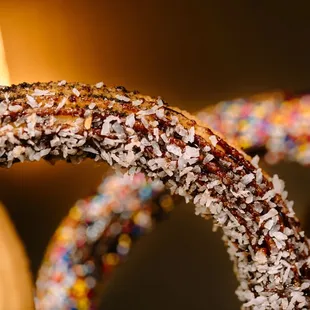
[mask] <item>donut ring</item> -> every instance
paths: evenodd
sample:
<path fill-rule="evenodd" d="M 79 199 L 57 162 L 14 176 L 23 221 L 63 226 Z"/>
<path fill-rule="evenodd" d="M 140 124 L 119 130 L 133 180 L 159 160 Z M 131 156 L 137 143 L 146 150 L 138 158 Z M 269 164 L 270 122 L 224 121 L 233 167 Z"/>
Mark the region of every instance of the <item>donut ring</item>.
<path fill-rule="evenodd" d="M 256 160 L 252 160 L 245 154 L 227 143 L 221 136 L 202 124 L 192 116 L 175 108 L 171 108 L 159 98 L 153 98 L 128 91 L 122 87 L 108 88 L 101 84 L 94 85 L 54 83 L 21 84 L 6 88 L 0 91 L 3 113 L 1 118 L 0 141 L 1 165 L 8 167 L 17 161 L 47 159 L 65 159 L 72 162 L 78 162 L 88 157 L 98 161 L 106 161 L 112 166 L 126 169 L 129 176 L 141 171 L 151 179 L 161 180 L 172 192 L 184 197 L 188 201 L 193 201 L 196 207 L 196 214 L 206 218 L 213 217 L 216 226 L 222 227 L 225 241 L 231 258 L 234 263 L 236 275 L 240 283 L 237 294 L 244 307 L 256 309 L 305 307 L 309 304 L 308 289 L 310 285 L 308 272 L 309 244 L 301 229 L 292 209 L 292 203 L 286 200 L 287 194 L 283 188 L 285 184 L 275 175 L 272 179 L 258 168 Z"/>
<path fill-rule="evenodd" d="M 257 150 L 264 146 L 267 150 L 266 160 L 271 164 L 276 162 L 267 159 L 274 158 L 280 159 L 276 151 L 280 149 L 273 146 L 286 145 L 282 148 L 281 159 L 285 154 L 291 160 L 296 160 L 302 164 L 307 164 L 305 147 L 300 157 L 301 142 L 307 142 L 300 137 L 306 137 L 308 133 L 303 125 L 307 123 L 307 119 L 310 115 L 307 111 L 310 107 L 305 96 L 284 103 L 284 96 L 280 93 L 255 95 L 248 99 L 238 99 L 227 102 L 221 102 L 207 109 L 198 112 L 197 117 L 210 125 L 232 140 L 239 141 L 243 148 L 249 150 Z M 76 274 L 70 265 L 74 259 L 74 266 L 78 264 L 84 265 L 84 261 L 77 258 L 82 256 L 75 252 L 70 255 L 71 260 L 65 260 L 65 253 L 60 252 L 58 248 L 67 249 L 72 243 L 65 241 L 68 234 L 68 229 L 73 230 L 76 234 L 80 226 L 74 227 L 71 222 L 76 223 L 76 215 L 74 211 L 77 207 L 72 208 L 68 217 L 62 223 L 50 244 L 41 268 L 37 282 L 39 295 L 36 308 L 48 309 L 52 308 L 92 308 L 94 303 L 93 288 L 90 288 L 87 281 L 88 273 L 82 276 Z M 127 197 L 122 200 L 128 202 L 127 208 L 131 203 L 131 198 L 136 196 L 136 186 L 130 191 L 126 190 L 128 185 L 122 178 L 114 177 L 104 182 L 104 189 L 100 185 L 99 194 L 91 199 L 83 200 L 83 205 L 87 204 L 87 208 L 80 208 L 79 225 L 87 226 L 87 212 L 98 205 L 98 201 L 94 205 L 93 201 L 100 200 L 104 209 L 106 201 L 101 198 L 102 194 L 109 193 L 109 201 L 114 200 L 118 204 L 118 193 L 125 191 Z M 91 223 L 102 221 L 102 213 L 92 214 Z M 78 294 L 72 295 L 71 290 L 77 287 L 84 288 L 84 294 Z M 69 286 L 65 279 L 70 275 L 77 281 Z M 98 240 L 104 244 L 107 242 L 103 233 L 98 235 Z M 140 207 L 145 209 L 143 197 L 139 201 Z M 117 258 L 113 259 L 119 261 L 119 253 L 109 253 Z M 279 132 L 279 128 L 284 134 L 275 136 L 274 132 Z M 114 235 L 114 243 L 118 242 L 119 235 Z M 143 183 L 139 191 L 143 191 L 147 184 Z M 299 124 L 298 129 L 293 125 L 297 122 Z M 100 257 L 104 255 L 99 252 L 96 256 Z M 121 224 L 121 216 L 116 220 Z M 102 276 L 107 277 L 104 269 Z M 296 132 L 300 135 L 296 141 Z M 136 176 L 141 181 L 141 174 Z M 48 287 L 48 292 L 41 287 Z M 64 263 L 67 268 L 62 268 Z M 59 282 L 59 277 L 64 278 Z"/>
<path fill-rule="evenodd" d="M 38 274 L 36 285 L 36 309 L 92 309 L 96 307 L 97 295 L 96 285 L 98 281 L 105 283 L 114 267 L 124 260 L 129 252 L 133 242 L 151 230 L 155 224 L 165 218 L 165 214 L 173 208 L 171 197 L 163 191 L 163 187 L 159 184 L 146 182 L 143 174 L 136 174 L 132 180 L 114 176 L 107 177 L 99 187 L 96 195 L 79 201 L 70 211 L 68 215 L 57 230 L 49 246 Z"/>
<path fill-rule="evenodd" d="M 307 139 L 301 139 L 308 136 L 305 124 L 310 122 L 310 106 L 306 96 L 305 96 L 288 101 L 284 101 L 284 96 L 280 93 L 273 93 L 254 96 L 248 99 L 238 99 L 227 102 L 221 102 L 207 109 L 198 112 L 197 117 L 219 131 L 226 137 L 239 142 L 244 149 L 251 150 L 256 150 L 266 146 L 267 152 L 265 157 L 268 163 L 272 164 L 285 156 L 291 160 L 295 160 L 301 164 L 307 164 L 306 152 L 307 146 L 301 143 L 306 143 Z M 59 238 L 54 237 L 49 246 L 49 250 L 46 254 L 41 269 L 43 275 L 39 275 L 37 282 L 40 288 L 42 282 L 46 287 L 47 281 L 53 281 L 51 278 L 60 270 L 56 267 L 63 258 L 61 254 L 55 256 L 54 252 L 59 248 L 59 239 L 62 239 L 62 234 L 58 232 Z M 121 192 L 124 185 L 124 180 L 113 176 L 113 182 L 107 181 L 104 189 L 99 190 L 98 200 L 101 194 L 107 192 L 117 199 L 117 193 Z M 79 309 L 78 305 L 87 303 L 89 306 L 93 301 L 93 297 L 87 298 L 84 294 L 76 296 L 76 298 L 68 308 L 74 307 Z M 53 287 L 53 291 L 59 290 L 68 292 L 65 296 L 71 295 L 69 291 L 72 287 L 67 287 L 67 282 L 62 280 L 61 282 L 54 281 Z M 58 230 L 62 229 L 64 235 L 66 235 L 66 226 L 71 227 L 70 215 L 74 209 L 72 209 L 67 219 L 63 222 Z M 86 282 L 86 276 L 81 278 L 85 281 L 84 283 L 80 281 L 80 277 L 74 276 L 81 282 L 76 282 L 74 286 L 80 285 L 86 288 L 85 293 L 89 289 Z M 97 214 L 92 217 L 92 222 L 101 221 L 103 215 Z M 135 192 L 126 192 L 129 195 L 124 199 L 130 206 L 130 197 L 135 195 Z M 58 308 L 62 308 L 67 307 L 66 302 L 61 299 L 58 303 Z M 53 271 L 47 280 L 41 280 L 51 268 Z M 40 295 L 46 299 L 46 293 L 49 297 L 53 294 L 42 291 Z M 279 129 L 286 134 L 279 135 L 275 135 L 274 132 L 279 132 Z M 49 309 L 52 304 L 50 300 L 47 306 L 41 308 Z M 280 145 L 284 146 L 280 155 L 278 151 Z M 90 199 L 88 208 L 91 209 L 92 205 Z M 145 184 L 142 184 L 140 190 L 143 191 Z M 140 203 L 142 208 L 144 204 L 141 198 Z M 71 257 L 79 257 L 78 255 L 72 254 Z M 68 271 L 61 271 L 65 276 Z M 81 214 L 81 220 L 85 217 Z M 101 235 L 98 239 L 104 239 Z M 296 123 L 299 124 L 297 130 Z M 300 134 L 297 139 L 296 134 Z M 140 179 L 140 175 L 135 176 Z M 84 200 L 85 205 L 88 200 Z M 102 252 L 97 255 L 102 256 Z M 55 297 L 52 302 L 56 302 Z M 300 150 L 304 151 L 300 154 Z"/>

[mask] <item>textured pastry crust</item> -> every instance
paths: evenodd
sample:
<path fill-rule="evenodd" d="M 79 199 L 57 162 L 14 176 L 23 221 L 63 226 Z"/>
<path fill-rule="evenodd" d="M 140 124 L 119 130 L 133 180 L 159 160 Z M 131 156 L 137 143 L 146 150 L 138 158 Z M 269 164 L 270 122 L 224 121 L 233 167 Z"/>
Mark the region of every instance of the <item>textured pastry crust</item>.
<path fill-rule="evenodd" d="M 0 251 L 1 255 L 0 264 L 0 310 L 6 310 L 10 309 L 19 310 L 33 310 L 33 300 L 31 276 L 25 251 L 12 223 L 3 206 L 0 203 Z"/>
<path fill-rule="evenodd" d="M 107 161 L 110 165 L 127 169 L 130 175 L 141 171 L 152 179 L 160 179 L 174 193 L 184 196 L 186 200 L 193 201 L 196 207 L 196 213 L 204 217 L 212 216 L 216 225 L 223 228 L 225 241 L 240 284 L 237 293 L 240 300 L 244 302 L 244 308 L 263 309 L 300 309 L 309 307 L 309 244 L 292 209 L 292 203 L 286 200 L 287 194 L 284 190 L 284 183 L 275 176 L 271 179 L 258 168 L 256 160 L 252 160 L 239 150 L 226 142 L 223 138 L 185 112 L 169 107 L 161 99 L 142 95 L 137 92 L 130 92 L 122 87 L 109 88 L 99 83 L 93 86 L 76 83 L 50 83 L 22 84 L 2 89 L 0 93 L 0 117 L 1 121 L 0 136 L 0 158 L 2 167 L 19 161 L 44 159 L 48 160 L 63 159 L 73 162 L 78 162 L 88 157 L 98 161 Z"/>

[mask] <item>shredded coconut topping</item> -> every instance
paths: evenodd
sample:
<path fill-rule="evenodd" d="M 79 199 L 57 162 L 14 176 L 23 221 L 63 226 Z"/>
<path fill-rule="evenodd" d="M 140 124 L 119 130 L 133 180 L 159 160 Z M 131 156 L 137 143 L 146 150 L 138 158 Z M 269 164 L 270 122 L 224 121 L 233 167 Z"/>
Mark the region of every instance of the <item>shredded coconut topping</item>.
<path fill-rule="evenodd" d="M 218 138 L 211 130 L 198 125 L 180 112 L 161 104 L 160 100 L 138 94 L 119 88 L 98 87 L 67 83 L 60 88 L 57 83 L 42 84 L 38 85 L 20 85 L 12 90 L 8 87 L 0 90 L 0 165 L 9 167 L 17 160 L 22 161 L 26 160 L 35 161 L 48 155 L 48 158 L 64 158 L 69 161 L 79 162 L 86 157 L 90 157 L 97 161 L 103 160 L 114 166 L 127 170 L 129 175 L 142 171 L 151 179 L 162 180 L 172 193 L 184 196 L 187 201 L 193 201 L 196 207 L 195 213 L 204 217 L 212 216 L 216 227 L 222 227 L 224 232 L 223 238 L 235 267 L 240 284 L 236 294 L 245 306 L 255 309 L 301 309 L 309 305 L 309 247 L 308 240 L 300 230 L 298 220 L 295 216 L 292 202 L 286 200 L 287 194 L 284 190 L 284 183 L 278 176 L 268 179 L 258 167 L 258 160 L 248 161 L 240 151 L 234 149 L 223 140 Z M 35 87 L 56 94 L 51 98 L 41 93 L 34 100 Z M 21 97 L 12 104 L 7 98 L 17 92 Z M 21 109 L 15 106 L 22 106 L 24 114 L 15 114 L 14 109 Z M 75 102 L 70 108 L 62 109 L 71 99 Z M 56 97 L 59 104 L 47 106 Z M 77 87 L 87 95 L 81 97 Z M 77 98 L 71 98 L 72 91 Z"/>

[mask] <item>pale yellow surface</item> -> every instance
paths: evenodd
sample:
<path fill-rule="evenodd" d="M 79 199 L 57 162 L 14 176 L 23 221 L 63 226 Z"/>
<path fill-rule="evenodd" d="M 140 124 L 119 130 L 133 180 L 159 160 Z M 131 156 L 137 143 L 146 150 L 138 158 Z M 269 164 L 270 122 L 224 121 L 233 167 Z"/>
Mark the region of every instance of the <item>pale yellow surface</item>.
<path fill-rule="evenodd" d="M 0 205 L 0 310 L 33 310 L 32 282 L 28 264 L 28 259 L 21 242 L 10 219 L 2 205 Z"/>
<path fill-rule="evenodd" d="M 5 55 L 5 53 L 2 36 L 1 29 L 0 27 L 0 85 L 9 85 L 10 81 L 9 77 L 9 73 Z"/>

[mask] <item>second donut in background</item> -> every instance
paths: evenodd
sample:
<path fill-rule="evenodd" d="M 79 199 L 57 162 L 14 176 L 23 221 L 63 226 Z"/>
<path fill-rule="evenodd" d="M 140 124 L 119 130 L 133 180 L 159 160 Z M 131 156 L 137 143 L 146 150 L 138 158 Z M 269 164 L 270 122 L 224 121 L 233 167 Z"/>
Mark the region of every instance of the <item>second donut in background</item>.
<path fill-rule="evenodd" d="M 274 164 L 282 160 L 286 160 L 295 161 L 303 165 L 310 165 L 310 95 L 297 96 L 289 99 L 285 97 L 284 93 L 276 92 L 278 93 L 263 94 L 254 96 L 247 99 L 241 98 L 229 101 L 223 101 L 197 113 L 197 117 L 214 129 L 221 133 L 226 138 L 232 140 L 246 150 L 254 152 L 261 149 L 266 149 L 265 161 L 269 164 Z"/>
<path fill-rule="evenodd" d="M 156 223 L 164 219 L 173 206 L 172 197 L 164 191 L 162 186 L 154 182 L 147 183 L 143 174 L 137 174 L 132 179 L 120 177 L 115 175 L 106 178 L 98 188 L 96 195 L 78 201 L 56 231 L 51 241 L 40 269 L 36 283 L 36 296 L 35 300 L 36 308 L 41 310 L 56 309 L 95 309 L 100 290 L 115 267 L 126 258 L 133 243 L 152 229 Z"/>

